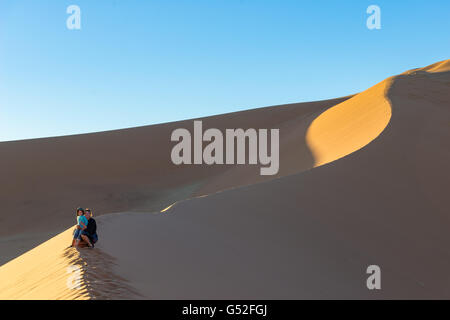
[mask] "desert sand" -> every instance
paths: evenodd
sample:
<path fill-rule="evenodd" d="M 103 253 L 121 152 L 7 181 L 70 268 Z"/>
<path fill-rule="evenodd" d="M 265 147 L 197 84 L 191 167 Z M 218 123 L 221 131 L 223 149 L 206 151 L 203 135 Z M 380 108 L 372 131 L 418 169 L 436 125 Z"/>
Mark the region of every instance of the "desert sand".
<path fill-rule="evenodd" d="M 414 69 L 388 79 L 354 96 L 325 101 L 270 107 L 210 117 L 202 119 L 205 127 L 228 128 L 280 128 L 280 171 L 277 176 L 259 176 L 259 166 L 174 166 L 170 160 L 170 132 L 175 128 L 192 126 L 192 120 L 144 127 L 81 135 L 0 143 L 2 184 L 0 195 L 2 201 L 0 241 L 1 256 L 0 277 L 0 299 L 157 299 L 240 298 L 263 299 L 340 298 L 450 298 L 449 214 L 450 162 L 450 59 L 422 68 Z M 96 217 L 100 239 L 95 249 L 69 249 L 71 228 L 75 219 L 73 209 L 80 204 L 94 208 L 94 213 L 111 213 Z M 382 290 L 369 291 L 366 286 L 366 267 L 372 264 L 380 265 L 382 272 Z M 69 288 L 67 281 L 73 266 L 80 266 L 80 288 Z"/>

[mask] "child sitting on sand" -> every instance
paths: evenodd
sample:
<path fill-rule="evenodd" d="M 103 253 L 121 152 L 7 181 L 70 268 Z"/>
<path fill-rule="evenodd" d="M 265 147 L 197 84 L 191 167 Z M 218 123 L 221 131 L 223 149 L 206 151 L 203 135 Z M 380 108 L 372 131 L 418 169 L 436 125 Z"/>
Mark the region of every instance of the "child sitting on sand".
<path fill-rule="evenodd" d="M 74 247 L 78 247 L 80 240 L 82 232 L 82 231 L 86 229 L 88 224 L 88 219 L 84 216 L 85 212 L 83 208 L 79 207 L 76 211 L 77 217 L 77 222 L 76 229 L 74 230 L 72 246 Z M 92 245 L 88 239 L 88 244 L 91 248 L 93 246 Z"/>

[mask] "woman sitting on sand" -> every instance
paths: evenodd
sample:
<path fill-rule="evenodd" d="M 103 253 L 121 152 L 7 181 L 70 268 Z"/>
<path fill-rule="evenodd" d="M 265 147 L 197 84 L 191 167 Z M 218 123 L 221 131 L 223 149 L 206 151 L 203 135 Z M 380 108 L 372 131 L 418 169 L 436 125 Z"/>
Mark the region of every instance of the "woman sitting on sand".
<path fill-rule="evenodd" d="M 76 211 L 77 215 L 77 222 L 76 229 L 74 230 L 72 246 L 74 247 L 78 247 L 80 240 L 82 231 L 86 229 L 88 224 L 88 220 L 85 216 L 85 212 L 83 208 L 79 207 Z M 87 243 L 89 247 L 92 247 L 92 245 L 88 238 Z"/>

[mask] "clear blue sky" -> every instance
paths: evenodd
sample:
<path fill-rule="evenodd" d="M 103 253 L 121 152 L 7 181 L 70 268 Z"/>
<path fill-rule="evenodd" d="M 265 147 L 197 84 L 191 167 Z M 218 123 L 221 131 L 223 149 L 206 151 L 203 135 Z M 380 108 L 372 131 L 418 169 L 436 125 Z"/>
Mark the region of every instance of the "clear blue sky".
<path fill-rule="evenodd" d="M 0 0 L 0 141 L 98 131 L 158 123 L 279 104 L 327 99 L 359 92 L 394 74 L 450 58 L 450 0 L 405 1 L 393 0 L 302 1 L 228 0 L 70 0 Z M 66 7 L 76 3 L 81 9 L 81 30 L 68 30 L 66 26 Z M 372 4 L 380 5 L 382 30 L 367 30 L 367 7 Z"/>

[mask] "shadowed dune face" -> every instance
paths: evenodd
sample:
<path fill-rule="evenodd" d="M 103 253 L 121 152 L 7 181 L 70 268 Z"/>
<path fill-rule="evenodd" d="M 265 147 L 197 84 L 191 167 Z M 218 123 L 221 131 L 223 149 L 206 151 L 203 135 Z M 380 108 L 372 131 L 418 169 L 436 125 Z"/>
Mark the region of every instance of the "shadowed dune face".
<path fill-rule="evenodd" d="M 0 267 L 0 292 L 5 297 L 33 298 L 25 289 L 40 287 L 39 291 L 53 286 L 54 291 L 40 291 L 40 298 L 57 298 L 130 297 L 191 299 L 204 298 L 265 299 L 330 298 L 450 298 L 449 281 L 450 256 L 445 244 L 450 242 L 448 208 L 450 204 L 447 196 L 450 180 L 448 144 L 450 140 L 450 74 L 447 60 L 422 69 L 416 69 L 390 79 L 344 102 L 339 101 L 333 105 L 320 104 L 279 107 L 270 110 L 280 113 L 268 120 L 265 109 L 227 115 L 227 124 L 233 127 L 254 121 L 251 112 L 261 112 L 258 124 L 262 127 L 274 124 L 286 128 L 280 158 L 290 158 L 292 165 L 281 174 L 282 178 L 255 184 L 238 165 L 204 173 L 200 167 L 178 167 L 175 173 L 168 168 L 152 173 L 157 187 L 158 180 L 167 192 L 160 203 L 194 194 L 211 193 L 228 187 L 238 177 L 236 185 L 248 185 L 205 196 L 179 202 L 160 213 L 153 214 L 132 212 L 106 215 L 96 218 L 101 232 L 94 263 L 88 251 L 84 257 L 65 248 L 70 241 L 69 230 L 10 262 Z M 82 290 L 74 292 L 63 286 L 63 270 L 75 263 L 85 265 Z M 380 265 L 382 272 L 382 291 L 369 291 L 366 287 L 366 267 L 372 264 Z M 105 262 L 105 275 L 97 273 L 104 282 L 89 281 L 93 269 Z M 204 123 L 211 127 L 218 127 L 220 119 L 214 117 Z M 183 196 L 169 196 L 177 190 L 177 183 L 184 186 Z M 96 176 L 108 185 L 106 171 Z M 117 176 L 128 177 L 125 168 L 120 168 Z M 315 158 L 305 152 L 311 143 Z M 201 182 L 193 188 L 193 177 Z M 348 140 L 346 131 L 354 131 Z M 52 269 L 55 276 L 47 281 Z M 293 151 L 296 144 L 302 151 Z M 141 175 L 135 181 L 146 180 Z"/>
<path fill-rule="evenodd" d="M 383 93 L 391 104 L 391 119 L 384 131 L 363 148 L 331 163 L 297 174 L 263 183 L 231 190 L 178 203 L 160 215 L 138 214 L 123 214 L 103 217 L 102 226 L 105 240 L 101 244 L 103 250 L 118 258 L 116 272 L 124 277 L 147 298 L 251 298 L 255 299 L 336 298 L 450 298 L 448 271 L 450 267 L 450 257 L 445 244 L 450 242 L 448 208 L 450 204 L 446 192 L 450 187 L 450 156 L 446 142 L 450 140 L 450 72 L 433 69 L 433 72 L 419 72 L 395 77 Z M 367 267 L 373 264 L 380 265 L 382 272 L 382 291 L 369 291 L 366 286 Z M 142 255 L 118 252 L 118 240 L 113 236 L 119 229 L 129 235 L 123 245 L 133 245 Z"/>
<path fill-rule="evenodd" d="M 64 252 L 63 257 L 67 265 L 66 269 L 69 276 L 73 276 L 77 273 L 74 267 L 79 268 L 80 272 L 80 276 L 78 280 L 70 278 L 71 282 L 65 289 L 67 295 L 71 292 L 73 294 L 79 292 L 78 299 L 103 300 L 132 299 L 140 299 L 144 298 L 134 288 L 130 286 L 128 281 L 120 276 L 114 273 L 114 267 L 116 263 L 116 259 L 99 249 L 85 249 L 78 250 L 74 248 L 66 248 Z M 79 289 L 73 285 L 79 285 Z M 42 281 L 46 281 L 44 278 Z"/>
<path fill-rule="evenodd" d="M 204 118 L 203 123 L 204 129 L 213 128 L 224 130 L 228 128 L 280 128 L 280 172 L 275 176 L 259 176 L 259 165 L 187 166 L 175 166 L 170 159 L 171 149 L 175 143 L 170 142 L 171 132 L 177 128 L 187 128 L 192 131 L 193 121 L 185 121 L 114 131 L 82 135 L 0 143 L 0 174 L 2 181 L 0 188 L 0 201 L 2 205 L 0 220 L 4 227 L 0 231 L 0 265 L 39 244 L 73 224 L 75 220 L 74 208 L 81 206 L 93 207 L 96 215 L 106 212 L 135 211 L 158 211 L 172 203 L 195 195 L 208 194 L 228 188 L 251 184 L 313 168 L 314 160 L 305 141 L 306 131 L 311 121 L 324 110 L 346 99 L 341 99 L 270 107 Z"/>

